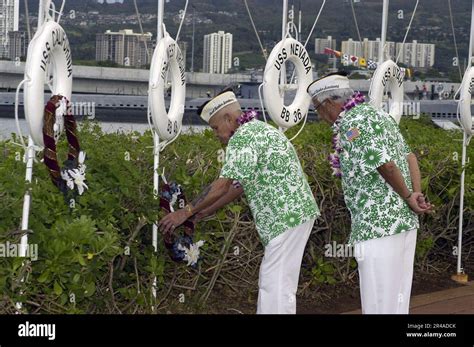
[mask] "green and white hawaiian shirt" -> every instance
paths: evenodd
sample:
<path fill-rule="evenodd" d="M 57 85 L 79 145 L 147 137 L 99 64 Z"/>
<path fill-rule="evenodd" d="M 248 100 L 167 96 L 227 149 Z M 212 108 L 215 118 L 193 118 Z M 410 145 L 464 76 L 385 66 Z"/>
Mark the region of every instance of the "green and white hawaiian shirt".
<path fill-rule="evenodd" d="M 243 187 L 246 196 L 253 216 L 260 239 L 265 247 L 274 238 L 289 229 L 295 227 L 318 217 L 320 213 L 310 187 L 304 174 L 297 154 L 293 146 L 286 136 L 272 126 L 257 120 L 253 120 L 240 126 L 229 141 L 226 151 L 225 163 L 219 176 L 231 179 L 238 180 Z"/>
<path fill-rule="evenodd" d="M 368 103 L 363 103 L 347 111 L 340 122 L 340 144 L 343 150 L 340 157 L 342 176 L 342 183 L 346 204 L 351 214 L 352 228 L 349 240 L 350 244 L 396 234 L 418 228 L 419 224 L 417 216 L 377 171 L 378 167 L 393 160 L 400 170 L 408 188 L 412 191 L 412 186 L 408 164 L 406 156 L 411 152 L 402 136 L 394 119 L 387 113 L 376 109 Z"/>

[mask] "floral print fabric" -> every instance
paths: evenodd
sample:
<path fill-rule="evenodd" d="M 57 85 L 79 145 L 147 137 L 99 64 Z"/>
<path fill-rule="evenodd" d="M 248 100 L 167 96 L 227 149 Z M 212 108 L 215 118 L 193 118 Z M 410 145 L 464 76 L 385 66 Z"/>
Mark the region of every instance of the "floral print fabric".
<path fill-rule="evenodd" d="M 311 219 L 319 217 L 320 213 L 309 185 L 303 171 L 297 154 L 293 146 L 286 136 L 272 126 L 257 120 L 253 120 L 240 126 L 229 141 L 226 152 L 226 160 L 219 176 L 231 179 L 238 180 L 242 185 L 255 221 L 259 237 L 265 247 L 272 239 L 289 229 L 302 224 Z"/>
<path fill-rule="evenodd" d="M 342 175 L 342 183 L 346 204 L 351 214 L 352 227 L 349 244 L 400 233 L 419 227 L 418 218 L 405 202 L 392 188 L 378 172 L 377 168 L 390 161 L 394 161 L 400 170 L 408 188 L 412 190 L 410 174 L 406 156 L 411 152 L 400 132 L 397 124 L 390 115 L 382 111 L 378 111 L 368 103 L 363 103 L 346 112 L 340 123 L 340 139 L 343 150 L 340 156 Z"/>

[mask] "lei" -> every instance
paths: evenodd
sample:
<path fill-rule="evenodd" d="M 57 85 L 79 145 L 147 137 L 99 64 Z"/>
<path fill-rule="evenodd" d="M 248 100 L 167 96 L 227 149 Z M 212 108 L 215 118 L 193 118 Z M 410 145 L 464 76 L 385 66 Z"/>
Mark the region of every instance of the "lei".
<path fill-rule="evenodd" d="M 355 92 L 350 99 L 345 102 L 339 115 L 332 127 L 334 134 L 332 140 L 332 147 L 334 151 L 328 157 L 334 176 L 340 178 L 342 177 L 342 173 L 340 165 L 340 154 L 343 150 L 340 141 L 340 127 L 342 119 L 345 113 L 354 107 L 360 104 L 365 102 L 365 98 L 361 92 Z"/>
<path fill-rule="evenodd" d="M 80 196 L 88 188 L 85 182 L 85 174 L 86 166 L 84 163 L 85 157 L 85 153 L 81 151 L 77 134 L 77 126 L 72 111 L 70 102 L 64 96 L 58 95 L 53 95 L 50 99 L 45 107 L 44 114 L 43 135 L 43 139 L 45 147 L 44 152 L 44 162 L 49 172 L 52 182 L 66 195 L 68 187 L 72 191 L 77 187 L 77 192 Z M 67 140 L 69 145 L 68 154 L 68 158 L 64 164 L 65 167 L 61 169 L 57 157 L 57 143 L 59 139 L 62 126 L 65 126 Z"/>

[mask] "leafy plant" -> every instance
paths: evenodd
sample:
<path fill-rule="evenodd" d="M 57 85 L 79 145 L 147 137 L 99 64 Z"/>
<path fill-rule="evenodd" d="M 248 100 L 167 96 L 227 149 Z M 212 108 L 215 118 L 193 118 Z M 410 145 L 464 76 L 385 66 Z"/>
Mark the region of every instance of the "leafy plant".
<path fill-rule="evenodd" d="M 35 164 L 33 182 L 27 185 L 24 179 L 25 165 L 22 160 L 23 152 L 15 145 L 16 139 L 0 142 L 0 244 L 19 243 L 23 198 L 26 190 L 31 189 L 32 200 L 29 223 L 29 243 L 38 245 L 38 260 L 29 262 L 16 257 L 0 257 L 0 313 L 15 313 L 15 302 L 22 302 L 24 310 L 35 313 L 123 313 L 206 312 L 213 309 L 205 302 L 215 302 L 222 298 L 239 296 L 255 298 L 258 288 L 258 270 L 263 253 L 245 197 L 197 225 L 194 240 L 205 240 L 200 266 L 195 270 L 170 260 L 159 235 L 157 253 L 152 246 L 152 224 L 163 215 L 153 193 L 152 133 L 104 134 L 97 123 L 82 123 L 79 135 L 82 148 L 86 151 L 87 179 L 89 190 L 74 200 L 68 200 L 51 184 L 46 168 L 39 162 Z M 421 217 L 416 260 L 416 272 L 424 272 L 455 267 L 453 248 L 457 243 L 461 138 L 460 134 L 435 128 L 428 119 L 417 120 L 402 120 L 401 127 L 404 136 L 419 160 L 423 181 L 423 190 L 436 206 L 436 215 Z M 356 268 L 355 260 L 324 257 L 324 245 L 334 241 L 341 244 L 346 242 L 350 231 L 350 216 L 344 204 L 340 180 L 333 178 L 326 158 L 330 151 L 331 129 L 322 123 L 309 123 L 293 142 L 322 213 L 313 230 L 303 261 L 302 282 L 312 282 L 313 286 L 351 282 Z M 181 183 L 188 198 L 192 198 L 217 177 L 222 164 L 219 160 L 221 147 L 210 130 L 197 134 L 183 134 L 160 155 L 160 172 L 163 168 L 167 178 Z M 466 256 L 474 244 L 474 194 L 473 145 L 468 150 L 470 161 L 466 168 L 464 227 L 464 250 Z M 465 257 L 465 271 L 473 270 L 472 259 Z M 65 156 L 66 148 L 63 142 L 58 151 Z M 304 294 L 311 295 L 312 287 L 304 287 Z M 287 136 L 292 137 L 298 129 L 289 129 Z M 156 277 L 156 299 L 153 295 L 153 284 Z"/>

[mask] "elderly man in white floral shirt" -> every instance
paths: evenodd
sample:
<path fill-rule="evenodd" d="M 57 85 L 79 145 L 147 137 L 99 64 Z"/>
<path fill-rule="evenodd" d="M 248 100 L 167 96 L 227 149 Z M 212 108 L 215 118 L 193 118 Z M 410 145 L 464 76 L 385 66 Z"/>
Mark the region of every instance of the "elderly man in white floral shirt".
<path fill-rule="evenodd" d="M 200 116 L 210 125 L 221 142 L 227 145 L 225 163 L 218 178 L 194 201 L 183 209 L 169 214 L 159 222 L 160 228 L 165 232 L 169 232 L 195 214 L 199 219 L 214 212 L 235 199 L 244 192 L 254 218 L 259 236 L 265 248 L 264 256 L 260 268 L 257 313 L 283 313 L 294 314 L 296 310 L 296 294 L 303 253 L 314 223 L 320 213 L 294 148 L 286 136 L 272 126 L 255 119 L 256 112 L 242 113 L 234 92 L 226 91 L 205 104 L 200 111 Z"/>
<path fill-rule="evenodd" d="M 330 161 L 335 175 L 342 178 L 345 201 L 351 215 L 352 229 L 349 240 L 354 246 L 359 271 L 362 313 L 381 313 L 408 314 L 411 291 L 417 231 L 419 224 L 417 214 L 430 212 L 432 208 L 421 192 L 420 173 L 416 157 L 410 150 L 404 140 L 394 119 L 386 113 L 366 103 L 362 94 L 356 93 L 350 88 L 348 79 L 344 73 L 334 73 L 326 76 L 312 83 L 308 88 L 308 92 L 312 98 L 315 108 L 321 118 L 331 124 L 334 133 L 333 144 L 335 152 L 330 155 Z"/>

